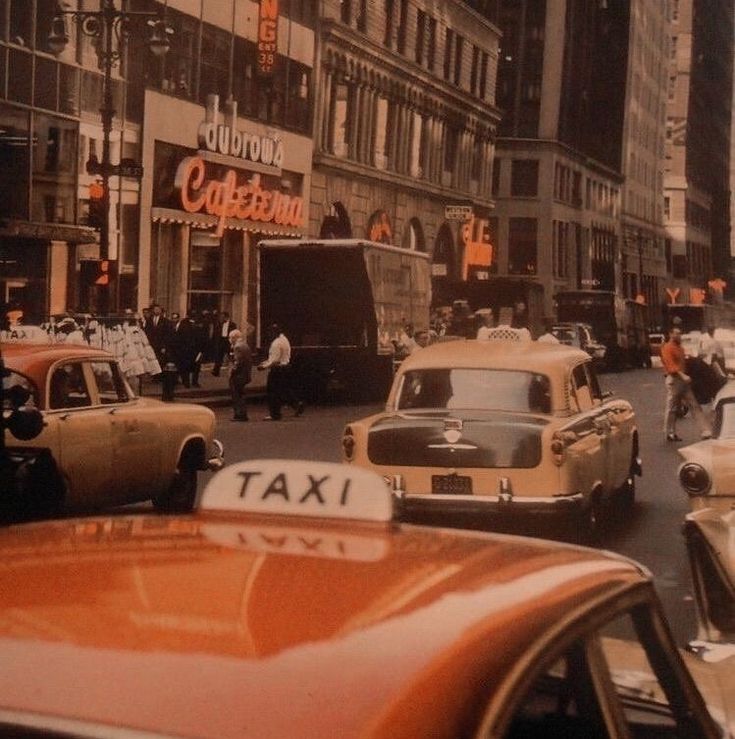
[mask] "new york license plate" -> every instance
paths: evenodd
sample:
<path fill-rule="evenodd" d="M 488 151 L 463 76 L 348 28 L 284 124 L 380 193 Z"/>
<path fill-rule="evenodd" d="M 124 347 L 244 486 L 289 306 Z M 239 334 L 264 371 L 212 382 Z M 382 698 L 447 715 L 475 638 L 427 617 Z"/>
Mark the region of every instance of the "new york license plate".
<path fill-rule="evenodd" d="M 432 494 L 462 495 L 472 495 L 472 480 L 470 476 L 450 475 L 432 475 Z"/>

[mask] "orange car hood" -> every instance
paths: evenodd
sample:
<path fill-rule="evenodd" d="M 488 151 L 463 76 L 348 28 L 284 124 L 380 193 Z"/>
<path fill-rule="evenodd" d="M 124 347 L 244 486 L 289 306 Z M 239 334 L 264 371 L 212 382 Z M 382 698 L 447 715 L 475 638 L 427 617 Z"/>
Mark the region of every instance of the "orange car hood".
<path fill-rule="evenodd" d="M 455 736 L 465 732 L 527 646 L 581 602 L 644 579 L 630 562 L 582 549 L 524 539 L 379 524 L 336 524 L 208 515 L 185 517 L 134 516 L 71 520 L 11 527 L 0 531 L 0 716 L 14 711 L 182 736 Z"/>

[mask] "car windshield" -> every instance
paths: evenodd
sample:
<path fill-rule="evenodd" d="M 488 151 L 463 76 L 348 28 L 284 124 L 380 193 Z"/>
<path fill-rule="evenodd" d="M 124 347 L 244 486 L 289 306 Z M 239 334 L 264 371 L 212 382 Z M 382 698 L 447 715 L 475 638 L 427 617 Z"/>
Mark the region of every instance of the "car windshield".
<path fill-rule="evenodd" d="M 550 384 L 547 376 L 527 371 L 489 369 L 442 368 L 413 370 L 405 373 L 398 397 L 397 406 L 399 410 L 416 408 L 494 410 L 518 412 L 549 413 L 551 408 L 550 395 Z"/>
<path fill-rule="evenodd" d="M 555 337 L 562 343 L 572 345 L 570 344 L 576 343 L 576 333 L 573 329 L 569 328 L 555 328 L 552 332 Z"/>

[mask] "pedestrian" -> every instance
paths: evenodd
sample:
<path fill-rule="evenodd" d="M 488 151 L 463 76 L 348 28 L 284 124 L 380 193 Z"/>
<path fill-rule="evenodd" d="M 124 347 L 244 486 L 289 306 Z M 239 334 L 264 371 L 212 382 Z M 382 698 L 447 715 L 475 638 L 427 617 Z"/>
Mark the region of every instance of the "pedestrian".
<path fill-rule="evenodd" d="M 289 340 L 282 331 L 279 325 L 274 323 L 270 328 L 271 342 L 269 348 L 268 358 L 257 366 L 259 370 L 269 369 L 266 388 L 269 413 L 263 420 L 280 420 L 282 405 L 287 404 L 293 408 L 296 416 L 302 415 L 304 408 L 303 402 L 296 397 L 291 365 L 291 346 Z"/>
<path fill-rule="evenodd" d="M 197 311 L 192 311 L 187 315 L 190 321 L 192 333 L 192 345 L 193 359 L 191 375 L 191 381 L 192 387 L 197 388 L 201 387 L 199 380 L 200 376 L 202 363 L 205 359 L 205 354 L 207 346 L 207 328 L 202 314 Z"/>
<path fill-rule="evenodd" d="M 239 329 L 231 331 L 228 338 L 231 348 L 232 367 L 230 373 L 229 384 L 233 405 L 233 416 L 231 420 L 243 422 L 248 420 L 246 401 L 246 386 L 251 382 L 252 370 L 252 352 L 243 334 Z"/>
<path fill-rule="evenodd" d="M 230 332 L 238 328 L 236 323 L 232 321 L 228 312 L 222 312 L 220 321 L 215 330 L 214 343 L 214 364 L 212 372 L 213 376 L 219 376 L 221 368 L 225 359 L 229 355 L 230 345 L 228 337 Z"/>
<path fill-rule="evenodd" d="M 144 329 L 149 342 L 155 353 L 158 361 L 162 368 L 165 366 L 167 349 L 169 340 L 170 325 L 164 314 L 163 308 L 158 304 L 151 305 L 151 316 Z"/>
<path fill-rule="evenodd" d="M 711 367 L 723 377 L 726 377 L 726 370 L 724 350 L 721 343 L 715 337 L 715 329 L 711 324 L 701 336 L 698 349 L 698 355 L 705 363 Z"/>
<path fill-rule="evenodd" d="M 682 441 L 676 432 L 677 408 L 683 400 L 688 406 L 704 440 L 710 438 L 712 433 L 710 426 L 691 388 L 691 378 L 686 372 L 686 359 L 684 350 L 682 346 L 682 333 L 680 328 L 674 326 L 670 332 L 669 340 L 662 345 L 661 354 L 662 365 L 665 373 L 665 380 L 667 395 L 666 400 L 664 429 L 666 441 Z"/>
<path fill-rule="evenodd" d="M 194 329 L 191 320 L 187 317 L 182 317 L 177 313 L 172 313 L 171 320 L 172 326 L 169 336 L 169 342 L 168 355 L 175 365 L 182 384 L 185 388 L 191 387 L 191 381 L 197 352 Z"/>

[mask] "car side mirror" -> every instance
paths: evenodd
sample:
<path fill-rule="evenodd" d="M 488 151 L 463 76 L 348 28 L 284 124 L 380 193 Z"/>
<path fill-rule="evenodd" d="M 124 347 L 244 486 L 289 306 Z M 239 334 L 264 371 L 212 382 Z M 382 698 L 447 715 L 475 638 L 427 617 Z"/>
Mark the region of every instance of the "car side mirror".
<path fill-rule="evenodd" d="M 44 425 L 44 420 L 40 411 L 34 407 L 26 406 L 22 406 L 15 409 L 5 421 L 5 426 L 16 439 L 23 441 L 29 441 L 35 438 L 42 432 Z"/>

